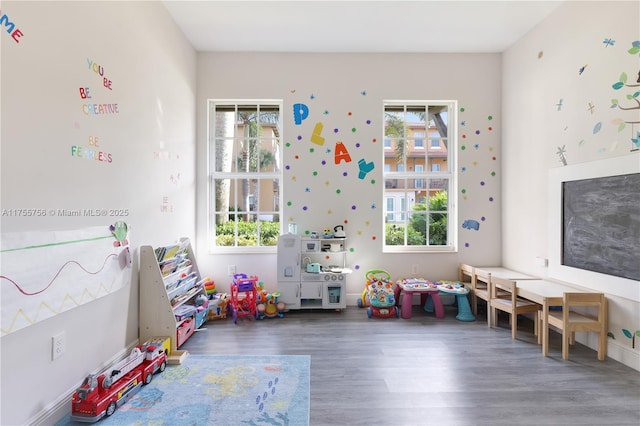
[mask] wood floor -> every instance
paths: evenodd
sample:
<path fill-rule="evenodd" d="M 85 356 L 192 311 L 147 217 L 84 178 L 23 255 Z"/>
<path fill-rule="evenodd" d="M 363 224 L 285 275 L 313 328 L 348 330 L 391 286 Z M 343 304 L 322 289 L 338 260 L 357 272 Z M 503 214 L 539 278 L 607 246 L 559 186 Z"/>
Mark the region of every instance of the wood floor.
<path fill-rule="evenodd" d="M 485 321 L 461 322 L 455 319 L 455 306 L 446 306 L 446 318 L 438 319 L 414 305 L 412 319 L 368 319 L 365 309 L 350 307 L 340 312 L 316 310 L 288 312 L 285 317 L 258 321 L 241 317 L 235 325 L 231 319 L 207 322 L 205 329 L 197 332 L 181 347 L 195 354 L 305 354 L 311 356 L 310 425 L 385 425 L 394 426 L 443 425 L 636 425 L 640 424 L 640 373 L 614 360 L 597 361 L 596 352 L 579 344 L 571 349 L 569 361 L 562 361 L 559 335 L 551 332 L 550 357 L 543 357 L 533 335 L 531 322 L 521 324 L 517 340 L 512 340 L 507 318 L 502 318 L 498 328 L 489 329 Z"/>

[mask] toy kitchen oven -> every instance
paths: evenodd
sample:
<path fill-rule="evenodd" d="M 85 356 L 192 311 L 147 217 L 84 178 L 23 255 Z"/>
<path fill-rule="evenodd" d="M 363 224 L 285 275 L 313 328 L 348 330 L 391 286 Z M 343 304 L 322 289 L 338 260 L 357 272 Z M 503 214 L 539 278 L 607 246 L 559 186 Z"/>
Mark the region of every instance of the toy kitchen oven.
<path fill-rule="evenodd" d="M 287 234 L 279 236 L 278 247 L 278 290 L 281 294 L 280 298 L 286 305 L 288 309 L 341 309 L 346 308 L 346 287 L 347 277 L 351 270 L 346 267 L 346 238 L 303 238 L 294 234 Z"/>

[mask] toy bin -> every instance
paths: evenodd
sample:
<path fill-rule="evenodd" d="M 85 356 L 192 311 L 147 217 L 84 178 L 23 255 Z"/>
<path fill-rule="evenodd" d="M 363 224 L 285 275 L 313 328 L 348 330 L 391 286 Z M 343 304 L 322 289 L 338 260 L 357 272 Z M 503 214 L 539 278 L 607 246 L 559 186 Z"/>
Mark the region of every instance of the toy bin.
<path fill-rule="evenodd" d="M 226 319 L 227 315 L 230 298 L 228 293 L 215 293 L 210 296 L 209 311 L 209 320 Z"/>
<path fill-rule="evenodd" d="M 195 329 L 194 319 L 195 318 L 191 317 L 182 322 L 178 327 L 176 333 L 176 347 L 179 347 L 194 333 Z"/>

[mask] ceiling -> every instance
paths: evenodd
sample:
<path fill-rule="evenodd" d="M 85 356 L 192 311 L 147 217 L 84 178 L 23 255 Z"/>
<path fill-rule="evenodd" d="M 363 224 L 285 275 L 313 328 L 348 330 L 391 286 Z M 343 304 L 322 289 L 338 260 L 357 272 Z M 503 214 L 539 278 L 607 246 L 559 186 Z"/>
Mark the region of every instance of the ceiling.
<path fill-rule="evenodd" d="M 475 0 L 421 1 L 338 1 L 334 0 L 314 1 L 305 0 L 289 1 L 273 1 L 167 0 L 163 2 L 170 14 L 197 51 L 210 52 L 359 52 L 409 53 L 418 52 L 443 53 L 483 53 L 504 51 L 555 10 L 563 1 L 534 0 L 490 1 Z"/>

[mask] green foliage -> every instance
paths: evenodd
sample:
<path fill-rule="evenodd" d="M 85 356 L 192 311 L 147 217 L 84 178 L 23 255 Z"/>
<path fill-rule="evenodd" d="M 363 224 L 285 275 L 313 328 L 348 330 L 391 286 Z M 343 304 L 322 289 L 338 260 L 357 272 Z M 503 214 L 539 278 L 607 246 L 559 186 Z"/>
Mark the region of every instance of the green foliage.
<path fill-rule="evenodd" d="M 448 216 L 447 214 L 448 200 L 448 196 L 446 191 L 440 191 L 429 198 L 429 211 L 434 213 L 429 213 L 429 245 L 447 245 Z M 426 239 L 426 223 L 427 219 L 425 214 L 413 214 L 410 221 L 410 229 L 414 230 L 421 235 L 421 245 Z M 416 212 L 426 211 L 426 206 L 423 204 L 418 204 L 413 207 Z"/>
<path fill-rule="evenodd" d="M 392 224 L 385 224 L 385 245 L 404 245 L 404 227 Z M 407 243 L 409 245 L 425 245 L 425 239 L 424 234 L 420 233 L 411 227 L 408 228 Z"/>
<path fill-rule="evenodd" d="M 446 191 L 441 191 L 429 198 L 429 216 L 428 220 L 429 226 L 429 245 L 446 245 L 448 242 L 447 234 L 448 230 L 448 216 L 447 212 L 448 204 L 448 199 Z M 414 212 L 411 217 L 407 231 L 407 245 L 412 246 L 426 245 L 427 237 L 427 209 L 425 204 L 416 204 L 413 208 Z M 385 224 L 385 245 L 404 245 L 404 227 L 396 224 Z"/>
<path fill-rule="evenodd" d="M 280 233 L 280 226 L 279 222 L 260 221 L 248 221 L 238 220 L 237 222 L 231 221 L 216 225 L 216 244 L 219 246 L 232 246 L 236 245 L 235 230 L 236 222 L 237 224 L 237 246 L 273 246 L 277 245 L 277 240 Z M 258 244 L 258 222 L 260 226 L 260 244 Z"/>

